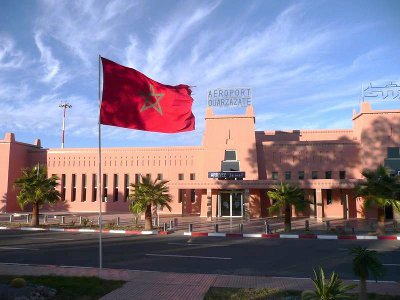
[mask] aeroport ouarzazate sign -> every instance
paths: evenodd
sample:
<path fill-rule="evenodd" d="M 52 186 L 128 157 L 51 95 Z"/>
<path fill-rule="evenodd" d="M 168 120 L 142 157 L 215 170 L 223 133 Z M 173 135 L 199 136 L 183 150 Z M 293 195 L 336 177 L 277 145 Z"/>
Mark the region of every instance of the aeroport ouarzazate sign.
<path fill-rule="evenodd" d="M 241 179 L 245 178 L 245 172 L 232 171 L 230 172 L 227 171 L 223 172 L 208 172 L 208 178 L 221 179 L 230 180 Z"/>
<path fill-rule="evenodd" d="M 252 93 L 252 88 L 216 88 L 214 89 L 209 89 L 207 93 L 207 105 L 211 107 L 245 107 L 251 105 Z"/>

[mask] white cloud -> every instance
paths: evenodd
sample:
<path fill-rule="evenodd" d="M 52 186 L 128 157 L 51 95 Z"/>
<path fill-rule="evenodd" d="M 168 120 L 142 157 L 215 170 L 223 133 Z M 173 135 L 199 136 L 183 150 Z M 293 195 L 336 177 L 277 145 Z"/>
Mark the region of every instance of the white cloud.
<path fill-rule="evenodd" d="M 37 27 L 41 30 L 47 33 L 57 40 L 70 50 L 72 54 L 79 58 L 83 62 L 86 67 L 91 67 L 100 53 L 99 49 L 105 50 L 107 44 L 112 44 L 116 37 L 115 30 L 122 22 L 121 15 L 125 14 L 137 3 L 133 1 L 99 1 L 87 0 L 85 1 L 42 1 L 42 14 L 38 21 Z"/>
<path fill-rule="evenodd" d="M 25 59 L 25 57 L 21 51 L 17 49 L 16 48 L 15 43 L 13 39 L 4 35 L 0 35 L 0 68 L 1 70 L 8 69 L 17 69 L 22 67 L 24 63 Z"/>
<path fill-rule="evenodd" d="M 42 39 L 42 32 L 38 31 L 39 32 L 35 32 L 34 37 L 35 43 L 40 53 L 40 61 L 44 70 L 42 79 L 40 80 L 46 83 L 54 84 L 54 89 L 55 89 L 66 83 L 69 77 L 66 72 L 61 72 L 60 61 L 53 56 L 52 51 L 50 47 L 45 45 Z"/>

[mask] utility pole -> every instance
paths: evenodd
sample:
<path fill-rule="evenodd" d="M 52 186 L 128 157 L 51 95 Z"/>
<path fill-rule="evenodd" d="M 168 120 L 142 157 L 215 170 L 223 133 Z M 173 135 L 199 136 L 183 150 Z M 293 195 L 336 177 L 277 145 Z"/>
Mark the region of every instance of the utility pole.
<path fill-rule="evenodd" d="M 65 123 L 66 111 L 67 109 L 72 107 L 73 106 L 66 102 L 59 104 L 60 109 L 61 108 L 63 108 L 63 112 L 62 127 L 62 139 L 61 148 L 64 148 L 65 129 Z"/>

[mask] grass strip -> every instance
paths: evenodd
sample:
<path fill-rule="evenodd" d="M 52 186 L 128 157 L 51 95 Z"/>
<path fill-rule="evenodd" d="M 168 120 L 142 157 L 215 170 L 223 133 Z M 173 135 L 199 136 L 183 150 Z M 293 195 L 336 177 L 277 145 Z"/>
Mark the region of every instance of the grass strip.
<path fill-rule="evenodd" d="M 0 283 L 10 283 L 12 279 L 17 277 L 24 278 L 28 284 L 43 285 L 57 290 L 56 300 L 68 300 L 72 299 L 81 300 L 98 299 L 116 289 L 121 287 L 126 282 L 122 281 L 101 279 L 97 277 L 75 277 L 53 276 L 48 275 L 44 276 L 22 276 L 0 275 Z"/>
<path fill-rule="evenodd" d="M 211 287 L 208 291 L 203 300 L 218 300 L 222 299 L 227 300 L 259 300 L 286 299 L 291 299 L 289 300 L 301 299 L 301 291 L 286 290 L 284 291 L 275 289 L 261 288 L 257 289 L 247 288 L 231 288 L 215 287 Z M 399 300 L 400 296 L 381 295 L 371 293 L 367 295 L 369 300 Z M 354 299 L 358 299 L 358 295 L 355 293 L 349 295 L 354 296 Z"/>

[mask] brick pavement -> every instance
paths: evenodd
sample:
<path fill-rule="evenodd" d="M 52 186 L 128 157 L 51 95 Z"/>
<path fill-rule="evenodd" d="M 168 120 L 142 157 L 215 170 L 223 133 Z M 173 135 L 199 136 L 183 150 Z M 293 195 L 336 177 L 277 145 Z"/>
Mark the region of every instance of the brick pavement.
<path fill-rule="evenodd" d="M 210 287 L 260 288 L 290 289 L 295 290 L 313 289 L 312 279 L 304 278 L 272 277 L 231 275 L 177 273 L 114 269 L 103 269 L 101 277 L 106 279 L 123 280 L 127 282 L 124 286 L 101 298 L 103 300 L 146 299 L 188 299 L 193 300 L 202 298 Z M 49 274 L 68 276 L 99 276 L 98 268 L 67 267 L 57 266 L 35 265 L 7 264 L 0 262 L 0 274 L 19 275 L 51 275 Z M 396 282 L 368 282 L 368 292 L 383 293 L 400 296 L 400 283 Z"/>

